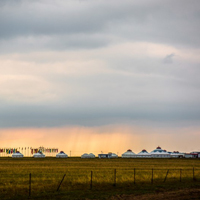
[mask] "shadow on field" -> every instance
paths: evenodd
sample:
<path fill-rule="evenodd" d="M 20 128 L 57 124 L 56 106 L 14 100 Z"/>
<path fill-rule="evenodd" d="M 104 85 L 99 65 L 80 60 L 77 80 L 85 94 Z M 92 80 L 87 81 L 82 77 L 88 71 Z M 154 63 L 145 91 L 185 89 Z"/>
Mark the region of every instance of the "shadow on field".
<path fill-rule="evenodd" d="M 60 187 L 58 191 L 57 191 L 59 184 L 53 184 L 49 183 L 44 185 L 42 182 L 36 185 L 32 184 L 31 193 L 29 187 L 22 184 L 15 184 L 14 182 L 7 185 L 6 184 L 3 190 L 1 183 L 0 199 L 54 199 L 69 199 L 73 200 L 78 199 L 110 199 L 114 200 L 121 199 L 148 199 L 149 195 L 153 197 L 149 199 L 153 199 L 170 199 L 170 197 L 176 197 L 176 191 L 187 191 L 187 196 L 192 193 L 188 192 L 193 191 L 196 196 L 200 194 L 198 189 L 195 190 L 195 188 L 200 188 L 200 182 L 188 180 L 187 182 L 181 182 L 170 181 L 163 183 L 154 183 L 154 184 L 142 182 L 134 184 L 133 182 L 127 182 L 115 184 L 103 183 L 99 184 L 94 182 L 91 188 L 90 183 L 72 183 L 65 181 Z M 185 195 L 183 199 L 189 199 Z M 169 198 L 166 196 L 168 194 Z M 181 193 L 179 192 L 179 196 Z"/>

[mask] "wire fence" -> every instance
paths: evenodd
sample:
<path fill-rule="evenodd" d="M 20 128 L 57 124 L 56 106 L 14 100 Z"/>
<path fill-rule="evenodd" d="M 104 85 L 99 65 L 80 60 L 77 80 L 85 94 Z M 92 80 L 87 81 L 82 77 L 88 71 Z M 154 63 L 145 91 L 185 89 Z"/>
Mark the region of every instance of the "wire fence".
<path fill-rule="evenodd" d="M 27 174 L 23 173 L 8 173 L 0 172 L 0 197 L 4 197 L 11 194 L 16 195 L 21 195 L 29 197 L 36 194 L 54 192 L 64 191 L 81 190 L 93 190 L 114 188 L 121 187 L 121 188 L 129 186 L 134 187 L 134 185 L 145 184 L 152 184 L 178 183 L 200 181 L 200 168 L 180 169 L 156 169 L 158 168 L 146 169 L 134 168 L 132 169 L 96 169 L 92 170 L 86 169 L 81 171 L 75 170 L 68 170 L 64 173 L 56 172 L 48 173 L 42 172 L 36 173 L 36 172 Z"/>

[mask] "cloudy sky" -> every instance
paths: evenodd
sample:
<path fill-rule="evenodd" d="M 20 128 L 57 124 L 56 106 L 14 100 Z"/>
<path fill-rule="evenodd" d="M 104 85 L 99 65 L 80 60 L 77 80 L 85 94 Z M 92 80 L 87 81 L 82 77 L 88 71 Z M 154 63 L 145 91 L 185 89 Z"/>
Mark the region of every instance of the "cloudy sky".
<path fill-rule="evenodd" d="M 122 153 L 130 147 L 135 153 L 145 147 L 149 152 L 159 145 L 168 150 L 178 150 L 185 151 L 200 150 L 199 144 L 200 134 L 200 6 L 199 0 L 163 0 L 126 0 L 122 1 L 116 0 L 56 0 L 37 0 L 33 1 L 23 0 L 0 0 L 0 7 L 0 139 L 2 147 L 32 146 L 59 147 L 67 152 L 71 150 L 75 152 L 97 151 L 113 151 Z"/>

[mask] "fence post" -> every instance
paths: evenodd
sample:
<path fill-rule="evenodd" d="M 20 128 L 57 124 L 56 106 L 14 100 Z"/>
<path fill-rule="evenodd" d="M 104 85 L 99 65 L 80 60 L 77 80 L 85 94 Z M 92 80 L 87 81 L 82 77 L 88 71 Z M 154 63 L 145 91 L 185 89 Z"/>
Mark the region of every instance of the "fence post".
<path fill-rule="evenodd" d="M 114 169 L 114 182 L 113 186 L 116 186 L 116 169 Z"/>
<path fill-rule="evenodd" d="M 151 184 L 153 184 L 153 167 L 152 170 L 152 175 Z"/>
<path fill-rule="evenodd" d="M 31 172 L 29 175 L 29 198 L 31 195 Z"/>
<path fill-rule="evenodd" d="M 135 167 L 134 169 L 134 185 L 135 183 Z"/>
<path fill-rule="evenodd" d="M 58 191 L 66 175 L 65 173 L 57 189 L 57 191 Z"/>
<path fill-rule="evenodd" d="M 91 171 L 91 178 L 90 185 L 90 189 L 92 189 L 92 183 L 93 171 Z"/>
<path fill-rule="evenodd" d="M 165 177 L 164 182 L 166 181 L 168 173 L 169 173 L 169 168 L 168 170 Z"/>
<path fill-rule="evenodd" d="M 181 183 L 182 173 L 182 169 L 180 169 L 180 181 Z"/>
<path fill-rule="evenodd" d="M 193 181 L 195 181 L 195 177 L 194 168 L 193 166 Z"/>

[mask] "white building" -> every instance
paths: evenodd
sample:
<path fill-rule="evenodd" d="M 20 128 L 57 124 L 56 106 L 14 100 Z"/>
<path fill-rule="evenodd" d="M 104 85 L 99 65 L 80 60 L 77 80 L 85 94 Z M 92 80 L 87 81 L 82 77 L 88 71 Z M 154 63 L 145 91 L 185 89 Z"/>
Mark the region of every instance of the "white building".
<path fill-rule="evenodd" d="M 68 155 L 66 154 L 62 151 L 59 151 L 61 152 L 57 154 L 56 157 L 57 158 L 68 158 Z"/>
<path fill-rule="evenodd" d="M 152 158 L 170 158 L 170 154 L 165 150 L 164 150 L 160 147 L 159 146 L 149 154 L 153 155 L 152 156 Z"/>
<path fill-rule="evenodd" d="M 135 158 L 136 156 L 137 155 L 133 152 L 131 151 L 133 150 L 129 149 L 124 153 L 122 154 L 122 158 Z"/>
<path fill-rule="evenodd" d="M 142 158 L 150 158 L 153 156 L 144 149 L 143 149 L 140 153 L 137 154 L 137 157 Z"/>
<path fill-rule="evenodd" d="M 44 158 L 46 156 L 41 152 L 37 152 L 39 153 L 36 153 L 32 156 L 35 158 Z"/>
<path fill-rule="evenodd" d="M 23 158 L 23 154 L 17 151 L 17 152 L 12 154 L 12 158 Z"/>
<path fill-rule="evenodd" d="M 193 157 L 194 158 L 200 158 L 200 152 L 196 151 L 194 151 L 190 153 Z"/>
<path fill-rule="evenodd" d="M 118 155 L 114 153 L 109 152 L 108 154 L 98 154 L 98 157 L 101 158 L 118 158 Z"/>
<path fill-rule="evenodd" d="M 89 154 L 85 153 L 82 155 L 81 154 L 81 158 L 95 158 L 95 155 L 92 153 Z"/>

